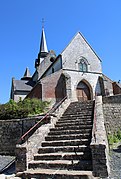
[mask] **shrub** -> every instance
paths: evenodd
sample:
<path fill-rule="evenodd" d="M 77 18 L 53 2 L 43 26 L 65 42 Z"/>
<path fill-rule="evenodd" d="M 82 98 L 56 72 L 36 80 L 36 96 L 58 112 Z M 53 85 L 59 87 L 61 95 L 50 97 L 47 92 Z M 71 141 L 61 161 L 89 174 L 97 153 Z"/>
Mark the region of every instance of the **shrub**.
<path fill-rule="evenodd" d="M 109 134 L 108 137 L 109 144 L 112 145 L 115 143 L 117 143 L 121 141 L 121 130 L 119 129 L 118 131 L 113 134 Z"/>
<path fill-rule="evenodd" d="M 41 100 L 37 99 L 33 98 L 35 99 L 26 99 L 22 101 L 16 102 L 12 100 L 11 99 L 8 103 L 0 105 L 0 119 L 9 119 L 22 118 L 27 117 L 33 115 L 40 114 L 45 112 L 47 107 L 49 104 L 49 103 L 45 101 L 43 103 Z"/>

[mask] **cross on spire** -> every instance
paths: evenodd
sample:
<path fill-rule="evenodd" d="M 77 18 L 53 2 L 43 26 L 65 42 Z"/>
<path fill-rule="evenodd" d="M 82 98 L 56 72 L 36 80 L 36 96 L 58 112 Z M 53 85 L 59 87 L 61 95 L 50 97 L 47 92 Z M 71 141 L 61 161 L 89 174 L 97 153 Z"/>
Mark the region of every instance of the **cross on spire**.
<path fill-rule="evenodd" d="M 39 58 L 42 57 L 40 58 L 46 57 L 47 53 L 48 55 L 48 51 L 47 47 L 45 34 L 44 29 L 44 21 L 45 23 L 44 18 L 42 18 L 42 33 L 41 38 L 40 47 Z"/>
<path fill-rule="evenodd" d="M 44 28 L 44 24 L 45 22 L 44 18 L 42 18 L 42 28 Z"/>

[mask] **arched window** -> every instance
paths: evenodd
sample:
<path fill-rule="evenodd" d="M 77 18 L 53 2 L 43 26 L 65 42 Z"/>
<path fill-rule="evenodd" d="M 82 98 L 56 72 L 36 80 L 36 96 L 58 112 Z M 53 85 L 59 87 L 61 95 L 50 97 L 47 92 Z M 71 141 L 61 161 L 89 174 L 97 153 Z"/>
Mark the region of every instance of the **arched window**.
<path fill-rule="evenodd" d="M 87 63 L 82 59 L 81 61 L 80 59 L 79 67 L 79 71 L 83 72 L 87 72 L 88 70 Z"/>

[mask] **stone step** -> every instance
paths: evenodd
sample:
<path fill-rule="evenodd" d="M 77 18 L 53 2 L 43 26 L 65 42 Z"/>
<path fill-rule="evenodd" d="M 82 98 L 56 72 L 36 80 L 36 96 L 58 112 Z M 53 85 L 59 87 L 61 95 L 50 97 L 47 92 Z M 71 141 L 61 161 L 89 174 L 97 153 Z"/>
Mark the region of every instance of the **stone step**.
<path fill-rule="evenodd" d="M 61 169 L 76 170 L 92 170 L 92 164 L 90 160 L 44 160 L 34 161 L 35 160 L 31 161 L 28 165 L 29 170 L 30 169 L 42 168 L 51 169 L 49 168 L 53 169 L 52 168 L 60 170 Z"/>
<path fill-rule="evenodd" d="M 74 146 L 78 145 L 76 146 L 83 145 L 89 145 L 90 141 L 89 139 L 80 139 L 82 140 L 78 139 L 74 139 L 76 140 L 68 140 L 54 141 L 50 141 L 42 142 L 42 147 L 53 146 L 53 147 L 58 146 L 73 146 L 74 144 Z"/>
<path fill-rule="evenodd" d="M 62 152 L 90 152 L 90 150 L 91 150 L 89 146 L 83 145 L 79 146 L 60 146 L 52 147 L 54 146 L 48 147 L 40 147 L 38 151 L 39 154 L 45 153 L 49 153 Z"/>
<path fill-rule="evenodd" d="M 87 160 L 91 159 L 91 153 L 89 152 L 58 152 L 56 153 L 52 153 L 38 154 L 34 155 L 34 160 Z"/>
<path fill-rule="evenodd" d="M 63 118 L 62 118 L 58 120 L 56 124 L 59 124 L 64 123 L 62 124 L 69 123 L 79 123 L 92 124 L 92 120 L 90 119 L 84 120 L 76 118 L 78 119 L 72 119 L 68 120 L 67 118 L 67 120 Z M 63 119 L 63 120 L 62 121 L 62 119 Z"/>
<path fill-rule="evenodd" d="M 88 108 L 90 109 L 84 108 L 85 109 L 79 108 L 69 108 L 71 109 L 68 108 L 64 113 L 63 115 L 69 114 L 73 114 L 71 113 L 81 115 L 88 114 L 92 115 L 93 111 L 93 108 Z"/>
<path fill-rule="evenodd" d="M 84 102 L 71 102 L 70 106 L 82 106 L 80 107 L 85 106 L 93 106 L 94 102 L 92 101 L 86 101 Z"/>
<path fill-rule="evenodd" d="M 70 105 L 66 110 L 66 111 L 73 110 L 71 109 L 79 111 L 80 110 L 86 110 L 84 109 L 88 110 L 92 110 L 93 109 L 93 105 L 74 105 L 70 104 Z"/>
<path fill-rule="evenodd" d="M 26 171 L 25 171 L 22 173 L 17 173 L 17 176 L 22 178 L 23 179 L 31 178 L 32 179 L 32 178 L 41 179 L 97 179 L 93 177 L 92 171 L 82 171 L 76 170 L 78 171 L 74 170 L 76 171 L 72 170 L 62 170 L 50 169 L 46 169 L 42 168 L 40 169 L 30 169 Z"/>
<path fill-rule="evenodd" d="M 69 134 L 67 135 L 72 134 L 82 134 L 89 133 L 91 136 L 91 129 L 80 129 L 82 130 L 78 129 L 76 129 L 70 130 L 72 129 L 68 130 L 58 130 L 53 128 L 51 129 L 50 130 L 50 131 L 48 135 L 59 135 L 63 134 L 61 135 Z"/>
<path fill-rule="evenodd" d="M 63 117 L 74 117 L 87 118 L 91 118 L 93 116 L 90 114 L 86 114 L 88 113 L 82 114 L 78 114 L 73 113 L 69 114 L 64 114 Z"/>
<path fill-rule="evenodd" d="M 74 113 L 70 112 L 63 114 L 63 117 L 67 117 L 71 116 L 71 117 L 75 116 L 76 117 L 82 117 L 82 118 L 86 116 L 86 117 L 90 116 L 88 117 L 92 117 L 92 110 L 91 113 L 86 112 L 84 113 L 74 112 L 74 111 L 72 112 Z"/>
<path fill-rule="evenodd" d="M 93 106 L 93 103 L 75 103 L 71 102 L 69 106 L 70 107 L 77 107 L 75 108 L 80 107 L 81 107 L 81 108 L 86 106 L 87 107 Z"/>
<path fill-rule="evenodd" d="M 82 125 L 84 126 L 81 125 L 79 126 L 67 126 L 57 127 L 50 129 L 50 131 L 54 131 L 67 130 L 80 130 L 84 131 L 86 129 L 90 129 L 91 130 L 92 129 L 92 125 Z"/>
<path fill-rule="evenodd" d="M 66 120 L 75 120 L 86 121 L 90 120 L 88 121 L 92 120 L 92 117 L 86 116 L 81 116 L 83 117 L 77 116 L 79 117 L 75 116 L 62 116 L 59 120 L 59 121 Z"/>
<path fill-rule="evenodd" d="M 76 126 L 74 125 L 79 126 L 90 126 L 91 125 L 89 120 L 89 122 L 87 121 L 83 122 L 81 121 L 69 122 L 70 121 L 66 122 L 66 123 L 61 121 L 61 122 L 58 121 L 55 126 L 56 127 L 70 126 Z"/>
<path fill-rule="evenodd" d="M 74 161 L 68 160 L 49 160 L 45 161 L 47 160 L 42 160 L 36 161 L 32 160 L 34 161 L 31 161 L 28 165 L 29 170 L 31 168 L 35 169 L 36 168 L 50 168 L 63 169 L 67 168 L 67 169 L 72 167 L 72 165 L 76 165 L 75 164 L 77 165 L 79 162 L 79 160 L 72 160 Z"/>
<path fill-rule="evenodd" d="M 46 137 L 45 138 L 46 141 L 60 140 L 67 140 L 80 139 L 89 139 L 90 137 L 89 133 L 85 133 L 87 134 L 73 134 L 67 135 L 69 134 L 61 135 L 49 135 Z"/>
<path fill-rule="evenodd" d="M 72 113 L 72 109 L 74 114 L 74 111 L 76 113 L 83 114 L 87 113 L 91 113 L 92 115 L 92 107 L 87 109 L 85 108 L 81 109 L 83 108 L 68 108 L 64 113 L 64 114 L 69 113 L 73 114 Z"/>
<path fill-rule="evenodd" d="M 77 101 L 75 102 L 71 102 L 71 106 L 86 106 L 84 105 L 89 106 L 94 104 L 94 101 L 79 101 L 81 102 Z"/>
<path fill-rule="evenodd" d="M 78 123 L 83 124 L 81 123 L 86 124 L 92 125 L 93 123 L 92 119 L 77 119 L 79 118 L 74 119 L 70 119 L 66 118 L 68 119 L 64 118 L 62 118 L 58 120 L 56 124 L 59 124 L 64 123 L 62 124 L 71 123 Z"/>
<path fill-rule="evenodd" d="M 73 107 L 68 107 L 64 113 L 65 114 L 67 112 L 72 112 L 73 109 L 73 112 L 85 113 L 85 110 L 88 114 L 88 112 L 92 112 L 92 108 L 94 107 L 87 107 L 89 108 L 84 107 L 82 108 L 78 107 L 80 108 L 75 107 L 71 108 Z"/>

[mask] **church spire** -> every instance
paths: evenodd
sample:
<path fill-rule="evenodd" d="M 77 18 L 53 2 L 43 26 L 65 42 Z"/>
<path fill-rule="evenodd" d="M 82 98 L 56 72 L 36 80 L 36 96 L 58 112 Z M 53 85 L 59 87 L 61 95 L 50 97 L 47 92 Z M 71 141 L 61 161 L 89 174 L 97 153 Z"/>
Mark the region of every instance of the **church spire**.
<path fill-rule="evenodd" d="M 42 33 L 41 38 L 40 47 L 39 58 L 43 58 L 46 57 L 46 56 L 48 52 L 48 50 L 46 40 L 44 29 L 44 26 L 42 26 Z"/>
<path fill-rule="evenodd" d="M 25 71 L 24 76 L 20 79 L 23 80 L 29 80 L 31 77 L 30 72 L 28 66 Z"/>
<path fill-rule="evenodd" d="M 44 29 L 44 21 L 42 18 L 42 30 L 41 39 L 40 46 L 40 50 L 38 54 L 38 57 L 35 61 L 35 68 L 37 68 L 41 63 L 47 55 L 48 54 L 48 50 L 46 40 Z"/>
<path fill-rule="evenodd" d="M 27 67 L 24 74 L 24 77 L 31 77 L 30 72 L 28 67 Z"/>

